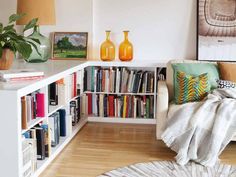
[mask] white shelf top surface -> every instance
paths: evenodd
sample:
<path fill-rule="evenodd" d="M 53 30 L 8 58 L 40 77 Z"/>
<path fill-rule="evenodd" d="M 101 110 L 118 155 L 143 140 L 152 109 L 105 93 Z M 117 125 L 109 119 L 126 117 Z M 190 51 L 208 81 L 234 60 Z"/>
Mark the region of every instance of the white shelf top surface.
<path fill-rule="evenodd" d="M 165 67 L 166 63 L 144 62 L 134 62 L 136 61 L 128 62 L 118 62 L 120 61 L 108 62 L 96 61 L 86 60 L 80 61 L 82 60 L 48 60 L 47 62 L 43 63 L 28 63 L 21 59 L 15 59 L 13 65 L 11 69 L 24 69 L 29 68 L 33 69 L 37 71 L 43 71 L 44 73 L 44 78 L 37 80 L 28 81 L 6 82 L 0 82 L 0 91 L 17 91 L 20 96 L 30 93 L 36 90 L 44 87 L 53 82 L 65 77 L 65 76 L 84 68 L 88 66 L 112 66 L 117 67 L 115 66 L 126 67 Z"/>

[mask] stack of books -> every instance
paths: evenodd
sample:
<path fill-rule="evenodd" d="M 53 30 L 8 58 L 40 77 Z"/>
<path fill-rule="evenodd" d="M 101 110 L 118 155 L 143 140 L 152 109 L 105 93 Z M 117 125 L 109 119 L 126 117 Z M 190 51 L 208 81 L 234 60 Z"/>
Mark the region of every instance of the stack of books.
<path fill-rule="evenodd" d="M 31 122 L 36 119 L 39 118 L 45 117 L 45 94 L 38 91 L 25 96 L 21 97 L 21 101 L 22 123 L 22 129 L 27 129 Z"/>
<path fill-rule="evenodd" d="M 44 77 L 44 72 L 38 71 L 36 71 L 32 69 L 18 69 L 14 70 L 1 70 L 0 73 L 0 80 L 5 82 L 12 81 L 22 81 L 31 80 L 40 79 Z"/>
<path fill-rule="evenodd" d="M 60 142 L 60 137 L 65 137 L 69 135 L 71 133 L 69 129 L 67 123 L 70 121 L 66 118 L 70 119 L 66 115 L 66 110 L 64 109 L 60 109 L 48 118 L 48 124 L 44 122 L 39 124 L 25 132 L 22 136 L 22 143 L 23 165 L 23 176 L 30 176 L 36 171 L 37 167 L 37 160 L 43 160 L 51 155 L 51 147 L 56 147 Z M 70 126 L 71 128 L 71 124 L 70 122 Z"/>
<path fill-rule="evenodd" d="M 75 126 L 79 121 L 81 117 L 81 100 L 79 96 L 78 98 L 77 98 L 74 100 L 70 102 L 70 115 L 72 119 L 72 126 Z"/>
<path fill-rule="evenodd" d="M 23 164 L 23 176 L 30 176 L 36 171 L 37 167 L 37 160 L 43 160 L 46 158 L 44 157 L 49 157 L 51 153 L 51 144 L 49 134 L 49 129 L 47 124 L 43 124 L 41 125 L 39 124 L 29 130 L 22 135 L 22 144 Z"/>
<path fill-rule="evenodd" d="M 96 94 L 88 93 L 87 95 L 88 111 L 88 115 L 91 115 L 99 117 L 113 117 L 132 118 L 154 118 L 154 96 L 137 96 L 125 95 L 121 96 L 105 94 Z"/>
<path fill-rule="evenodd" d="M 89 67 L 85 69 L 84 82 L 84 91 L 98 92 L 113 93 L 153 93 L 154 91 L 154 79 L 155 79 L 153 71 L 146 71 L 129 69 L 125 67 L 115 67 L 105 68 L 93 67 Z"/>
<path fill-rule="evenodd" d="M 60 141 L 60 137 L 66 137 L 69 133 L 67 129 L 67 123 L 68 123 L 66 119 L 66 110 L 64 109 L 60 109 L 49 117 L 49 125 L 51 130 L 50 133 L 51 141 L 51 145 L 52 147 L 56 147 L 59 143 Z"/>
<path fill-rule="evenodd" d="M 69 76 L 65 78 L 53 83 L 48 86 L 49 94 L 49 105 L 55 106 L 58 105 L 63 105 L 69 100 L 75 97 L 79 94 L 80 94 L 80 84 L 77 83 L 78 74 L 76 73 L 74 73 Z"/>

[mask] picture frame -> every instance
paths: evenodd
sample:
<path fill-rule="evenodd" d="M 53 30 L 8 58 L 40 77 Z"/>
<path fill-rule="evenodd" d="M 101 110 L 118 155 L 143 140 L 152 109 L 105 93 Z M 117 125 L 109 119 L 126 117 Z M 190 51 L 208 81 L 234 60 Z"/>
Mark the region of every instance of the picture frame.
<path fill-rule="evenodd" d="M 88 47 L 88 32 L 55 32 L 53 33 L 52 44 L 52 59 L 67 60 L 83 60 L 87 59 Z"/>
<path fill-rule="evenodd" d="M 198 0 L 197 13 L 197 59 L 205 61 L 236 61 L 236 1 L 211 0 Z"/>

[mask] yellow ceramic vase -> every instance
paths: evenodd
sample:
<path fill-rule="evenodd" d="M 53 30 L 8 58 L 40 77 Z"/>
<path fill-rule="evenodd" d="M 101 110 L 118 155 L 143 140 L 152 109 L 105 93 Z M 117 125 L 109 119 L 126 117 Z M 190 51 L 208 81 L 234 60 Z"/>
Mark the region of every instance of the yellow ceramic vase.
<path fill-rule="evenodd" d="M 124 31 L 124 41 L 120 44 L 119 49 L 119 59 L 122 61 L 131 61 L 133 58 L 133 47 L 132 43 L 128 40 L 128 35 L 129 31 Z"/>
<path fill-rule="evenodd" d="M 101 44 L 100 51 L 100 56 L 101 60 L 106 61 L 111 61 L 115 59 L 115 46 L 110 39 L 110 32 L 112 31 L 106 31 L 106 40 Z"/>

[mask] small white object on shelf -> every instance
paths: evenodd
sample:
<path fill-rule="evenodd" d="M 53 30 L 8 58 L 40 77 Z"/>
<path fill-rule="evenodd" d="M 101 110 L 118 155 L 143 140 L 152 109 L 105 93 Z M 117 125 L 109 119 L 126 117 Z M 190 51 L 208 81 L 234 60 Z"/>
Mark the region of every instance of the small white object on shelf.
<path fill-rule="evenodd" d="M 44 72 L 40 71 L 37 71 L 33 69 L 13 69 L 11 70 L 0 70 L 0 79 L 3 81 L 13 81 L 28 80 L 39 79 L 43 77 L 44 76 Z"/>

